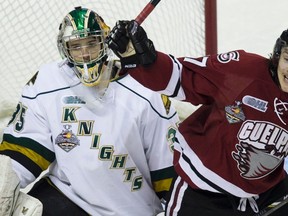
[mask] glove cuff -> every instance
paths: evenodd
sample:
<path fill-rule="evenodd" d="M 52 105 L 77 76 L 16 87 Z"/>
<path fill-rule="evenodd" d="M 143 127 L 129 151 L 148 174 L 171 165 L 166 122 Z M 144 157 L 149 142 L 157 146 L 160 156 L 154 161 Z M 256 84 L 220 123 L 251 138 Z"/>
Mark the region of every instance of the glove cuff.
<path fill-rule="evenodd" d="M 123 58 L 121 58 L 121 68 L 124 69 L 134 68 L 137 67 L 138 63 L 139 65 L 139 60 L 137 56 L 137 54 L 127 57 Z"/>
<path fill-rule="evenodd" d="M 154 63 L 156 61 L 157 57 L 157 53 L 154 46 L 152 41 L 149 38 L 147 41 L 146 47 L 147 45 L 145 52 L 139 55 L 140 60 L 139 58 L 140 64 L 142 64 L 143 66 L 147 66 Z"/>

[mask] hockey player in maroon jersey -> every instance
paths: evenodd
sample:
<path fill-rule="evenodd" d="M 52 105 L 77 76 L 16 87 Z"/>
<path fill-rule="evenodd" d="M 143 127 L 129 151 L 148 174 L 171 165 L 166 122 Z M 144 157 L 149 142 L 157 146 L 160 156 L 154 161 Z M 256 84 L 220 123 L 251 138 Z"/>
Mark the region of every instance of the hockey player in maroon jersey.
<path fill-rule="evenodd" d="M 184 57 L 178 58 L 155 51 L 152 41 L 148 39 L 144 29 L 133 21 L 119 21 L 105 41 L 120 59 L 123 67 L 135 78 L 147 87 L 180 100 L 188 101 L 195 105 L 203 105 L 179 125 L 178 144 L 174 144 L 174 165 L 179 176 L 174 179 L 174 187 L 171 192 L 171 198 L 166 207 L 166 215 L 205 216 L 261 215 L 265 207 L 282 197 L 288 194 L 288 177 L 283 167 L 283 163 L 288 151 L 288 30 L 285 30 L 277 40 L 272 55 L 268 58 L 240 50 L 214 55 L 199 57 Z M 274 215 L 287 215 L 288 207 L 282 207 Z"/>

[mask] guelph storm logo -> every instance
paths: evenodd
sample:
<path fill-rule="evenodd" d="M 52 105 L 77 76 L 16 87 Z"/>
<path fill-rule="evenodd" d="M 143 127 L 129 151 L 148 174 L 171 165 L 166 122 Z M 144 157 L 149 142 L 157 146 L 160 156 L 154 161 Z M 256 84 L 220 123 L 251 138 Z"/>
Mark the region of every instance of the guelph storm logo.
<path fill-rule="evenodd" d="M 242 126 L 238 134 L 239 143 L 235 146 L 237 150 L 232 152 L 232 157 L 236 160 L 242 177 L 249 179 L 256 179 L 263 178 L 277 168 L 287 154 L 288 142 L 288 132 L 284 129 L 276 125 L 272 124 L 268 122 L 258 121 L 245 121 Z"/>

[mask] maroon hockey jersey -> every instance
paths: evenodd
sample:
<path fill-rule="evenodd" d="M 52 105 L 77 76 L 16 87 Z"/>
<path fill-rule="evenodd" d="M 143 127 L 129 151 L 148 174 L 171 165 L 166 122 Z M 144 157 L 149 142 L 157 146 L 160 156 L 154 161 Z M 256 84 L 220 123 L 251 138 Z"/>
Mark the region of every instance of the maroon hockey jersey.
<path fill-rule="evenodd" d="M 194 58 L 187 57 L 178 59 L 159 52 L 156 63 L 146 68 L 140 67 L 132 70 L 130 74 L 147 87 L 173 97 L 190 102 L 195 105 L 202 104 L 200 108 L 180 124 L 179 131 L 182 133 L 178 135 L 179 143 L 174 145 L 174 165 L 179 175 L 193 188 L 199 188 L 215 192 L 229 193 L 239 197 L 250 197 L 264 192 L 278 183 L 286 176 L 283 167 L 284 158 L 287 154 L 288 142 L 288 94 L 282 91 L 274 82 L 269 71 L 269 60 L 259 55 L 247 53 L 241 49 L 223 54 Z"/>

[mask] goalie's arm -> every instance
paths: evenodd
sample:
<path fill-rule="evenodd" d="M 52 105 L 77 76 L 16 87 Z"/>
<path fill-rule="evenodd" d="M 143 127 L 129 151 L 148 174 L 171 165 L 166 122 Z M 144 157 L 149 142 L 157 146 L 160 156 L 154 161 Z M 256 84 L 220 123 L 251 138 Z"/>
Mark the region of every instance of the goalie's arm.
<path fill-rule="evenodd" d="M 32 216 L 41 216 L 43 207 L 41 202 L 39 200 L 21 192 L 20 191 L 20 181 L 17 175 L 13 169 L 10 157 L 0 154 L 0 215 L 3 216 Z"/>

